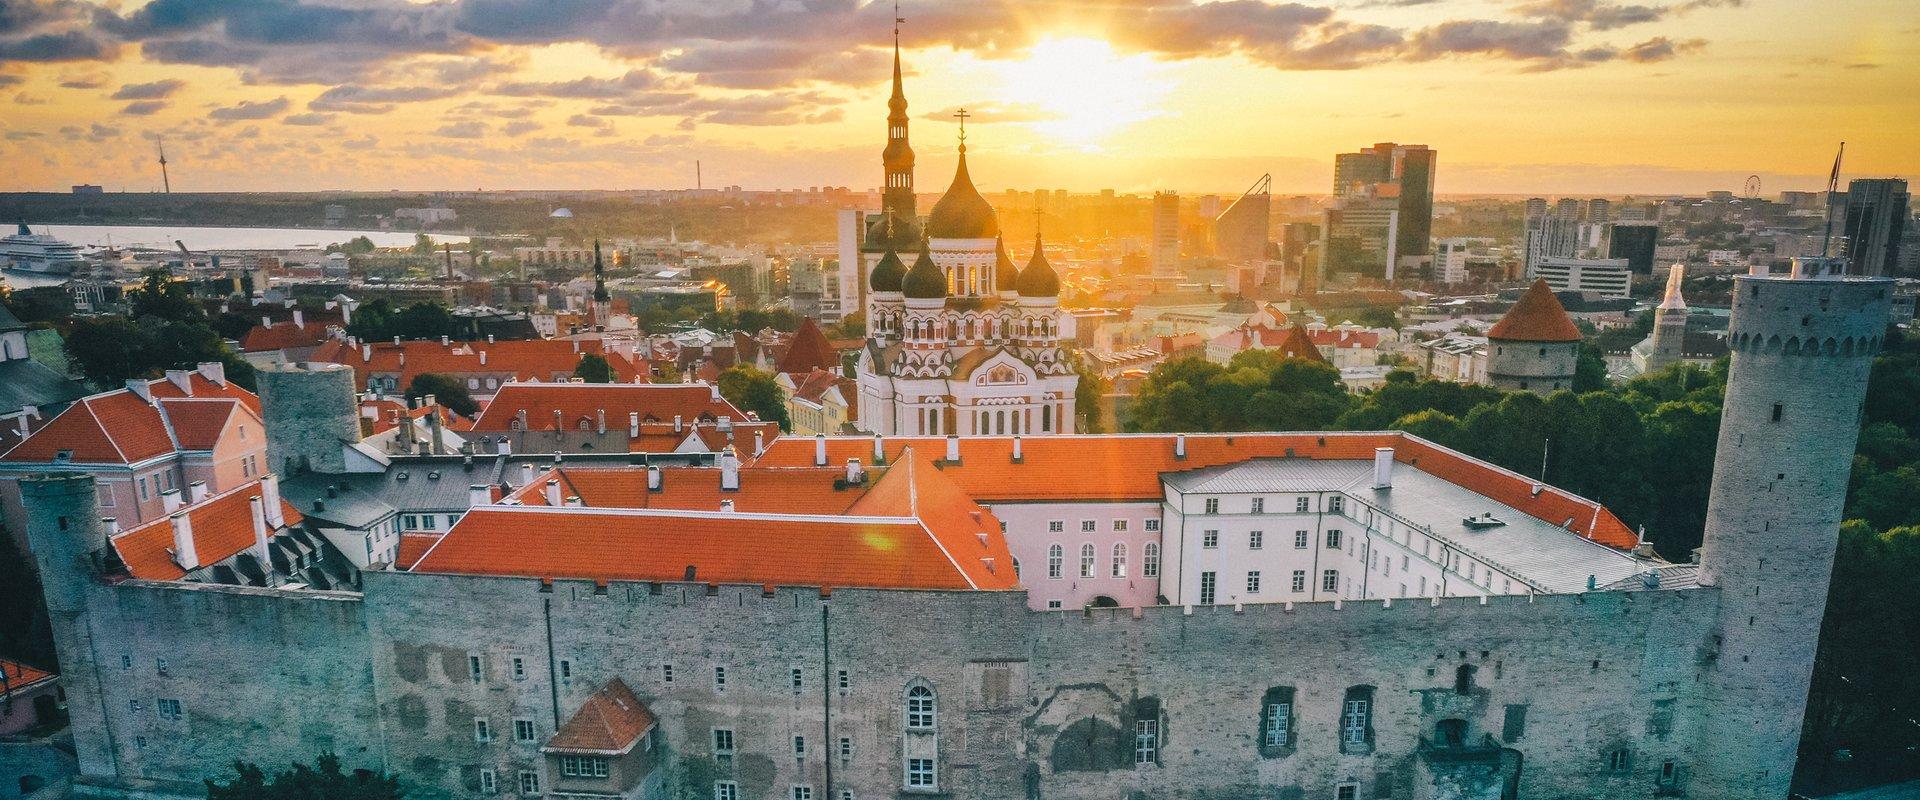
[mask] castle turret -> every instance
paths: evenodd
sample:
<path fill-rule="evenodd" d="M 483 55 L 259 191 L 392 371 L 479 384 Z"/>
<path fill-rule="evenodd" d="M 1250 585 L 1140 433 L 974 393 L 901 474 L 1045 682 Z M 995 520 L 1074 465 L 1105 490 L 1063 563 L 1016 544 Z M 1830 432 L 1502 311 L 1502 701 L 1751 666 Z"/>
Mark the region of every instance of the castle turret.
<path fill-rule="evenodd" d="M 96 651 L 87 619 L 89 596 L 97 580 L 101 555 L 106 549 L 107 527 L 100 517 L 94 477 L 83 472 L 31 475 L 20 481 L 29 547 L 39 574 L 66 693 L 71 698 L 99 699 L 102 689 L 94 661 Z M 114 779 L 117 775 L 103 706 L 97 702 L 73 702 L 69 706 L 73 742 L 80 773 L 89 778 Z"/>
<path fill-rule="evenodd" d="M 1886 328 L 1892 291 L 1890 280 L 1840 276 L 1839 260 L 1796 259 L 1789 275 L 1755 274 L 1736 278 L 1729 336 L 1731 357 L 1711 487 L 1699 581 L 1721 589 L 1718 647 L 1708 674 L 1712 713 L 1705 718 L 1699 750 L 1703 755 L 1688 795 L 1703 798 L 1786 798 L 1795 759 L 1870 368 Z"/>
<path fill-rule="evenodd" d="M 346 365 L 313 362 L 284 364 L 260 369 L 257 374 L 261 398 L 263 422 L 268 434 L 268 467 L 288 477 L 304 470 L 327 474 L 346 472 L 344 448 L 360 440 L 360 429 L 354 390 L 354 371 Z"/>
<path fill-rule="evenodd" d="M 1643 371 L 1647 373 L 1656 372 L 1682 360 L 1684 356 L 1689 311 L 1682 295 L 1682 284 L 1684 277 L 1684 264 L 1675 264 L 1671 267 L 1662 303 L 1655 310 L 1655 323 L 1646 344 Z"/>
<path fill-rule="evenodd" d="M 1545 281 L 1536 280 L 1501 320 L 1488 332 L 1489 346 L 1487 373 L 1490 383 L 1500 388 L 1524 390 L 1544 394 L 1571 388 L 1583 337 Z"/>

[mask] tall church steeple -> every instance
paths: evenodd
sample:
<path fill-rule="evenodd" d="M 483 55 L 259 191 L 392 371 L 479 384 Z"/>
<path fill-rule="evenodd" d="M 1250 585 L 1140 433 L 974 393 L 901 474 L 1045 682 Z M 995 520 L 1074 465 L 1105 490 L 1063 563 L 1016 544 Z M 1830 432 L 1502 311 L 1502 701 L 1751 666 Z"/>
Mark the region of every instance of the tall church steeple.
<path fill-rule="evenodd" d="M 601 326 L 611 325 L 611 295 L 606 286 L 605 273 L 600 243 L 597 239 L 594 243 L 594 261 L 593 266 L 595 285 L 592 295 L 592 308 L 594 316 L 594 324 Z"/>
<path fill-rule="evenodd" d="M 914 156 L 908 137 L 907 101 L 904 95 L 899 38 L 899 25 L 905 20 L 899 16 L 896 3 L 895 12 L 892 93 L 888 103 L 888 143 L 883 154 L 885 177 L 885 188 L 883 192 L 883 211 L 893 215 L 903 222 L 912 222 L 916 217 L 913 177 Z"/>

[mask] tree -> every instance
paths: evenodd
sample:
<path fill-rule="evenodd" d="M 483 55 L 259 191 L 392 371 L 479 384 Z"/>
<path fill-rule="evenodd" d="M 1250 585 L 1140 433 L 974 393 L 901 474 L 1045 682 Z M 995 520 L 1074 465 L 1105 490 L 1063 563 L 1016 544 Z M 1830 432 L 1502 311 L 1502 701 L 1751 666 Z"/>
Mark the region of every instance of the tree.
<path fill-rule="evenodd" d="M 1572 382 L 1572 390 L 1577 393 L 1581 393 L 1605 389 L 1609 384 L 1607 368 L 1602 351 L 1590 340 L 1582 343 L 1577 356 L 1576 369 Z"/>
<path fill-rule="evenodd" d="M 82 376 L 98 387 L 118 387 L 128 379 L 146 376 L 154 368 L 149 360 L 146 336 L 139 326 L 126 318 L 115 316 L 77 320 L 64 342 L 67 354 Z"/>
<path fill-rule="evenodd" d="M 56 286 L 45 286 L 16 290 L 7 296 L 6 305 L 15 317 L 26 323 L 63 321 L 72 317 L 76 311 L 73 299 L 64 288 Z"/>
<path fill-rule="evenodd" d="M 615 378 L 614 371 L 606 358 L 598 354 L 588 353 L 583 355 L 573 372 L 574 376 L 588 383 L 612 383 Z"/>
<path fill-rule="evenodd" d="M 823 331 L 829 339 L 861 339 L 866 337 L 866 320 L 864 312 L 856 312 L 842 318 L 838 323 L 829 326 Z"/>
<path fill-rule="evenodd" d="M 745 364 L 739 364 L 720 373 L 718 383 L 722 396 L 741 410 L 757 414 L 760 420 L 777 422 L 783 431 L 789 427 L 784 397 L 772 374 Z"/>
<path fill-rule="evenodd" d="M 393 335 L 395 309 L 387 298 L 377 298 L 356 307 L 352 314 L 352 319 L 346 330 L 349 334 L 363 341 L 380 341 L 390 339 Z"/>
<path fill-rule="evenodd" d="M 315 765 L 297 764 L 268 778 L 262 769 L 253 763 L 235 761 L 235 777 L 224 783 L 205 780 L 208 800 L 400 800 L 407 794 L 401 787 L 397 776 L 368 770 L 343 771 L 338 757 L 331 753 L 322 753 Z"/>
<path fill-rule="evenodd" d="M 150 317 L 173 321 L 196 321 L 204 319 L 206 315 L 200 304 L 193 299 L 186 283 L 174 280 L 171 272 L 164 268 L 147 271 L 140 286 L 128 293 L 128 299 L 132 315 L 135 319 Z"/>
<path fill-rule="evenodd" d="M 240 340 L 259 323 L 259 319 L 235 312 L 224 312 L 213 320 L 214 330 L 223 338 L 233 340 Z"/>
<path fill-rule="evenodd" d="M 324 250 L 329 253 L 338 252 L 350 255 L 359 255 L 373 252 L 377 247 L 369 238 L 363 235 L 342 243 L 329 244 Z"/>
<path fill-rule="evenodd" d="M 409 401 L 433 394 L 437 403 L 464 417 L 472 417 L 478 410 L 478 405 L 472 398 L 464 383 L 452 376 L 439 373 L 422 373 L 414 377 L 405 391 L 405 396 Z"/>
<path fill-rule="evenodd" d="M 1092 434 L 1105 432 L 1104 407 L 1105 397 L 1111 390 L 1111 381 L 1099 373 L 1082 359 L 1076 359 L 1075 368 L 1078 379 L 1075 390 L 1076 422 L 1076 432 Z"/>
<path fill-rule="evenodd" d="M 405 339 L 416 339 L 429 340 L 452 335 L 455 331 L 455 322 L 450 310 L 440 303 L 423 302 L 412 304 L 395 316 L 390 327 L 390 334 L 400 336 Z"/>
<path fill-rule="evenodd" d="M 416 234 L 414 243 L 409 250 L 415 255 L 430 256 L 434 254 L 436 246 L 432 238 L 425 234 Z"/>

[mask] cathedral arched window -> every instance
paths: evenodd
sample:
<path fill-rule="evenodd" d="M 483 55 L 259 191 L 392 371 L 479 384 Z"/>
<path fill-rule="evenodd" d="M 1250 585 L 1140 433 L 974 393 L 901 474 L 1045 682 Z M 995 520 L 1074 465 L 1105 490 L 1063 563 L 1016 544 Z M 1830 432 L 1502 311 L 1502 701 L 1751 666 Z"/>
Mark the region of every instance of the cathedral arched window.
<path fill-rule="evenodd" d="M 1043 433 L 1052 431 L 1052 427 L 1051 423 L 1052 419 L 1052 414 L 1048 406 L 1044 405 L 1041 408 L 1041 429 Z"/>
<path fill-rule="evenodd" d="M 910 730 L 932 730 L 937 724 L 937 701 L 932 690 L 924 685 L 915 685 L 908 689 L 906 696 L 906 707 L 905 726 Z"/>
<path fill-rule="evenodd" d="M 1080 578 L 1090 578 L 1094 577 L 1096 557 L 1096 547 L 1091 543 L 1086 543 L 1081 546 L 1080 559 Z"/>
<path fill-rule="evenodd" d="M 1111 567 L 1111 576 L 1115 578 L 1126 578 L 1127 570 L 1128 550 L 1125 543 L 1115 543 L 1112 548 Z"/>

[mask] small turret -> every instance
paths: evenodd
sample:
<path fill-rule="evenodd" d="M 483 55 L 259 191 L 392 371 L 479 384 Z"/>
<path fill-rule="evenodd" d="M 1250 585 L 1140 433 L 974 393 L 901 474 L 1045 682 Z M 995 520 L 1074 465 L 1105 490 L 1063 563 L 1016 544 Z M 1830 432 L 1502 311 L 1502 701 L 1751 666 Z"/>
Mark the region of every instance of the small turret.
<path fill-rule="evenodd" d="M 932 259 L 929 244 L 923 240 L 921 252 L 915 263 L 902 280 L 901 289 L 904 296 L 910 300 L 927 300 L 944 299 L 947 295 L 947 279 L 945 275 Z"/>
<path fill-rule="evenodd" d="M 1022 298 L 1056 298 L 1059 293 L 1059 278 L 1044 256 L 1043 244 L 1040 236 L 1037 232 L 1033 253 L 1026 268 L 1019 273 L 1017 289 Z"/>
<path fill-rule="evenodd" d="M 996 237 L 996 247 L 994 277 L 994 289 L 1004 299 L 1011 299 L 1016 296 L 1019 277 L 1019 269 L 1013 262 L 1005 246 L 1004 238 Z"/>
<path fill-rule="evenodd" d="M 893 248 L 889 247 L 870 274 L 870 288 L 877 293 L 896 293 L 901 291 L 906 270 L 901 260 Z"/>

